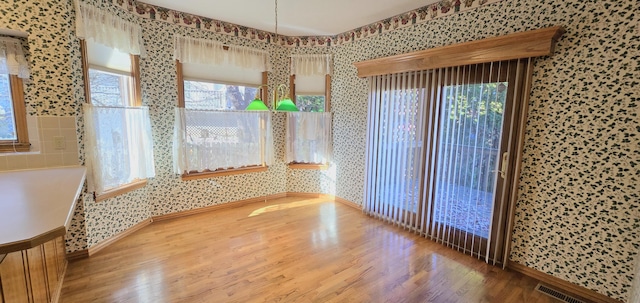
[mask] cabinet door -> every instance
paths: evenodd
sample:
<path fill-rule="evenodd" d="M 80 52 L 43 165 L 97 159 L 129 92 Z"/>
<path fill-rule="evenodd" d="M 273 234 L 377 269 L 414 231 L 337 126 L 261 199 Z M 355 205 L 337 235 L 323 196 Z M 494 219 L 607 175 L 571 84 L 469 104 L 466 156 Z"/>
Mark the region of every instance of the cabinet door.
<path fill-rule="evenodd" d="M 2 291 L 2 303 L 19 303 L 28 302 L 29 298 L 26 278 L 27 274 L 23 257 L 23 251 L 19 251 L 7 254 L 5 258 L 0 265 L 0 280 Z"/>
<path fill-rule="evenodd" d="M 67 264 L 66 255 L 65 241 L 63 236 L 62 236 L 55 239 L 56 249 L 57 265 L 58 271 L 58 275 L 59 279 L 62 279 L 62 276 L 65 272 Z"/>
<path fill-rule="evenodd" d="M 58 289 L 59 280 L 60 282 L 57 262 L 57 247 L 56 242 L 54 239 L 53 241 L 49 241 L 43 244 L 44 250 L 44 255 L 46 274 L 47 279 L 48 283 L 48 289 L 50 296 L 50 298 L 54 298 Z"/>
<path fill-rule="evenodd" d="M 33 295 L 33 303 L 45 303 L 49 302 L 49 298 L 45 268 L 45 260 L 42 245 L 35 247 L 27 250 L 27 256 L 32 295 Z"/>

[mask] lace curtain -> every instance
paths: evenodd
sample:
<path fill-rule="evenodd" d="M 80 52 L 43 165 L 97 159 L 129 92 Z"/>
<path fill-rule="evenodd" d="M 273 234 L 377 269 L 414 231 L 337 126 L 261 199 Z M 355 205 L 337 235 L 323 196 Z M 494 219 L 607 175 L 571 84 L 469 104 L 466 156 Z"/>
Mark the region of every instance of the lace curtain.
<path fill-rule="evenodd" d="M 79 39 L 91 39 L 97 43 L 111 47 L 123 52 L 144 57 L 146 53 L 142 38 L 142 31 L 140 25 L 135 23 L 126 21 L 118 17 L 91 5 L 75 0 L 76 12 L 76 34 Z"/>
<path fill-rule="evenodd" d="M 291 55 L 291 74 L 299 76 L 323 76 L 328 74 L 332 74 L 333 64 L 333 59 L 331 54 L 313 54 L 309 55 Z"/>
<path fill-rule="evenodd" d="M 183 63 L 188 63 L 212 65 L 219 65 L 227 63 L 240 67 L 266 71 L 270 70 L 268 52 L 252 48 L 239 46 L 226 46 L 219 42 L 205 39 L 199 39 L 181 36 L 176 36 L 174 55 L 174 59 L 178 60 Z"/>
<path fill-rule="evenodd" d="M 332 117 L 330 112 L 288 112 L 286 126 L 286 160 L 289 164 L 290 162 L 303 163 L 326 164 L 331 161 L 332 147 L 332 138 L 331 129 Z"/>
<path fill-rule="evenodd" d="M 130 183 L 138 179 L 145 179 L 155 176 L 152 138 L 148 107 L 100 107 L 89 104 L 83 104 L 84 111 L 87 165 L 89 178 L 87 178 L 89 190 L 99 194 L 122 185 Z"/>
<path fill-rule="evenodd" d="M 23 51 L 22 45 L 20 40 L 11 38 L 4 38 L 0 37 L 0 73 L 5 74 L 17 75 L 19 78 L 28 79 L 30 75 L 30 70 Z"/>
<path fill-rule="evenodd" d="M 257 166 L 264 164 L 271 165 L 273 158 L 271 116 L 269 112 L 244 112 L 195 110 L 180 108 L 176 108 L 175 113 L 174 140 L 174 172 L 178 174 Z"/>

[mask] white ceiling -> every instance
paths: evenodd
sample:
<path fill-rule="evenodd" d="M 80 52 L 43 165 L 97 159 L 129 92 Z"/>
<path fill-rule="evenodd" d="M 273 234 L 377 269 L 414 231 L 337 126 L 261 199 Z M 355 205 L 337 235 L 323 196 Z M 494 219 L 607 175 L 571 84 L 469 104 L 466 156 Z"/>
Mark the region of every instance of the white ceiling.
<path fill-rule="evenodd" d="M 440 0 L 278 0 L 278 33 L 289 36 L 335 35 L 421 7 L 434 3 Z M 271 32 L 275 32 L 275 0 L 227 0 L 223 1 L 201 0 L 141 0 L 141 2 L 205 17 Z"/>

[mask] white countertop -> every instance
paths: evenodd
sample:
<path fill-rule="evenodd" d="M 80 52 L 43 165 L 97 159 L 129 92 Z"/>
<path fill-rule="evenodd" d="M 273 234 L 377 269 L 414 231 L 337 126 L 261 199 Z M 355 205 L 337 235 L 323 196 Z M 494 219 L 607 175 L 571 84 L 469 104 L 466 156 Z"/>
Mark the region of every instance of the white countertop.
<path fill-rule="evenodd" d="M 73 216 L 76 202 L 83 187 L 86 174 L 86 167 L 78 166 L 65 167 L 29 170 L 0 172 L 0 254 L 31 248 L 65 234 Z"/>

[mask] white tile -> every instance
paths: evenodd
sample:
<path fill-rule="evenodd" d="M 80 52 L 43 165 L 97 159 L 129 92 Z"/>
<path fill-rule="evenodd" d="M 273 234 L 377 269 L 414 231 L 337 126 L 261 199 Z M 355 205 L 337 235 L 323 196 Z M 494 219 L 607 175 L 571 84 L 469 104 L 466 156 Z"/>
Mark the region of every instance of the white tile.
<path fill-rule="evenodd" d="M 59 117 L 60 128 L 65 129 L 76 129 L 76 117 L 72 116 L 70 117 Z"/>
<path fill-rule="evenodd" d="M 71 129 L 67 128 L 61 128 L 60 131 L 60 135 L 65 137 L 65 140 L 68 141 L 77 141 L 77 137 L 76 130 L 75 128 Z"/>
<path fill-rule="evenodd" d="M 39 154 L 35 154 L 33 155 L 28 155 L 26 156 L 28 169 L 29 168 L 41 168 L 46 167 L 46 160 L 45 155 Z"/>
<path fill-rule="evenodd" d="M 64 162 L 63 155 L 62 153 L 58 154 L 46 154 L 46 165 L 47 167 L 51 167 L 64 166 Z"/>
<path fill-rule="evenodd" d="M 28 167 L 28 163 L 26 157 L 28 156 L 24 155 L 10 155 L 12 156 L 7 156 L 7 168 L 8 170 L 12 170 L 27 169 Z"/>
<path fill-rule="evenodd" d="M 60 128 L 59 118 L 55 116 L 40 116 L 39 119 L 39 123 L 41 128 L 56 128 L 56 129 Z"/>
<path fill-rule="evenodd" d="M 78 154 L 76 153 L 64 153 L 63 156 L 63 161 L 65 166 L 72 165 L 78 165 L 79 163 Z"/>
<path fill-rule="evenodd" d="M 1 158 L 0 156 L 0 171 L 3 171 L 8 169 L 7 166 L 7 162 L 6 158 L 7 158 L 6 156 L 2 156 Z"/>
<path fill-rule="evenodd" d="M 58 128 L 46 128 L 41 130 L 41 136 L 42 134 L 41 140 L 44 141 L 52 141 L 54 136 L 60 136 L 61 134 L 60 129 Z"/>

